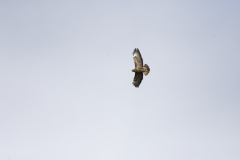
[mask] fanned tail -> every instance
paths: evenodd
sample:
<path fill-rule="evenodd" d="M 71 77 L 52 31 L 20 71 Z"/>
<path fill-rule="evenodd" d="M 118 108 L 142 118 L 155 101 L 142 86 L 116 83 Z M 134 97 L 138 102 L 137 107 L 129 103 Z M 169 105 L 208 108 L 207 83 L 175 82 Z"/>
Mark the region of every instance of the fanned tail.
<path fill-rule="evenodd" d="M 148 65 L 146 64 L 142 67 L 146 70 L 143 72 L 146 77 L 150 71 L 150 69 Z"/>

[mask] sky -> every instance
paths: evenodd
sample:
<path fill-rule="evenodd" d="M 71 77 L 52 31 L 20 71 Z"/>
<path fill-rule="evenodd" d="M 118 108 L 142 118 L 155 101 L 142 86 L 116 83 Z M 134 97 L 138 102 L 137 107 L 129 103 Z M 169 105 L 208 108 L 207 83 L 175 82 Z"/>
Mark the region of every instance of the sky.
<path fill-rule="evenodd" d="M 240 160 L 240 154 L 240 51 L 240 1 L 234 0 L 161 0 L 127 0 L 118 1 L 106 0 L 99 1 L 75 0 L 40 0 L 34 1 L 0 0 L 0 156 L 0 160 L 64 160 L 68 159 L 75 160 L 160 160 Z M 139 88 L 135 88 L 132 83 L 134 75 L 131 71 L 134 67 L 132 55 L 134 48 L 139 48 L 143 58 L 144 63 L 148 64 L 151 70 L 149 74 L 145 76 Z"/>

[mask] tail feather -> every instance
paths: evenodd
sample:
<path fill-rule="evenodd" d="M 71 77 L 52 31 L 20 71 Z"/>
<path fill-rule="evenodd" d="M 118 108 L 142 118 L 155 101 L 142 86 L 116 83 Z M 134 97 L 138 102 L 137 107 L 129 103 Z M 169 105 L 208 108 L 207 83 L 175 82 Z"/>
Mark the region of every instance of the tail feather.
<path fill-rule="evenodd" d="M 143 72 L 145 76 L 148 75 L 149 71 L 150 73 L 150 69 L 148 65 L 146 64 L 142 67 L 147 70 L 144 72 Z"/>

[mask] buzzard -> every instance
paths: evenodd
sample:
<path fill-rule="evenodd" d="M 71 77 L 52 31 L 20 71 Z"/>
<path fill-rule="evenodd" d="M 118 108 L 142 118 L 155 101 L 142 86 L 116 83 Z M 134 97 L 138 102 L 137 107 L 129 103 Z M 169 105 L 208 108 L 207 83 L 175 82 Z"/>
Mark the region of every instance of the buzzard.
<path fill-rule="evenodd" d="M 133 58 L 135 66 L 135 68 L 131 71 L 134 72 L 135 72 L 135 77 L 134 75 L 133 83 L 132 83 L 135 87 L 139 87 L 139 85 L 140 85 L 143 78 L 143 73 L 146 77 L 150 71 L 150 69 L 148 65 L 146 64 L 145 63 L 143 67 L 143 60 L 141 56 L 140 52 L 138 48 L 135 48 L 133 52 Z"/>

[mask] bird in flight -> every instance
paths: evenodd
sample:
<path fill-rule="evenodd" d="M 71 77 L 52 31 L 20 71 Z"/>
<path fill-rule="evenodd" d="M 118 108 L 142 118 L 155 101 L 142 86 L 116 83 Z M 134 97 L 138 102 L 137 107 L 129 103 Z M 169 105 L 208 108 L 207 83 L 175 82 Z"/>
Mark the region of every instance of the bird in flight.
<path fill-rule="evenodd" d="M 140 83 L 141 84 L 143 77 L 143 73 L 146 77 L 150 71 L 150 69 L 148 65 L 146 64 L 143 65 L 143 61 L 142 57 L 138 48 L 135 48 L 133 52 L 133 58 L 135 66 L 135 68 L 131 71 L 134 72 L 135 72 L 135 77 L 134 75 L 133 83 L 132 83 L 135 87 L 139 87 Z"/>

